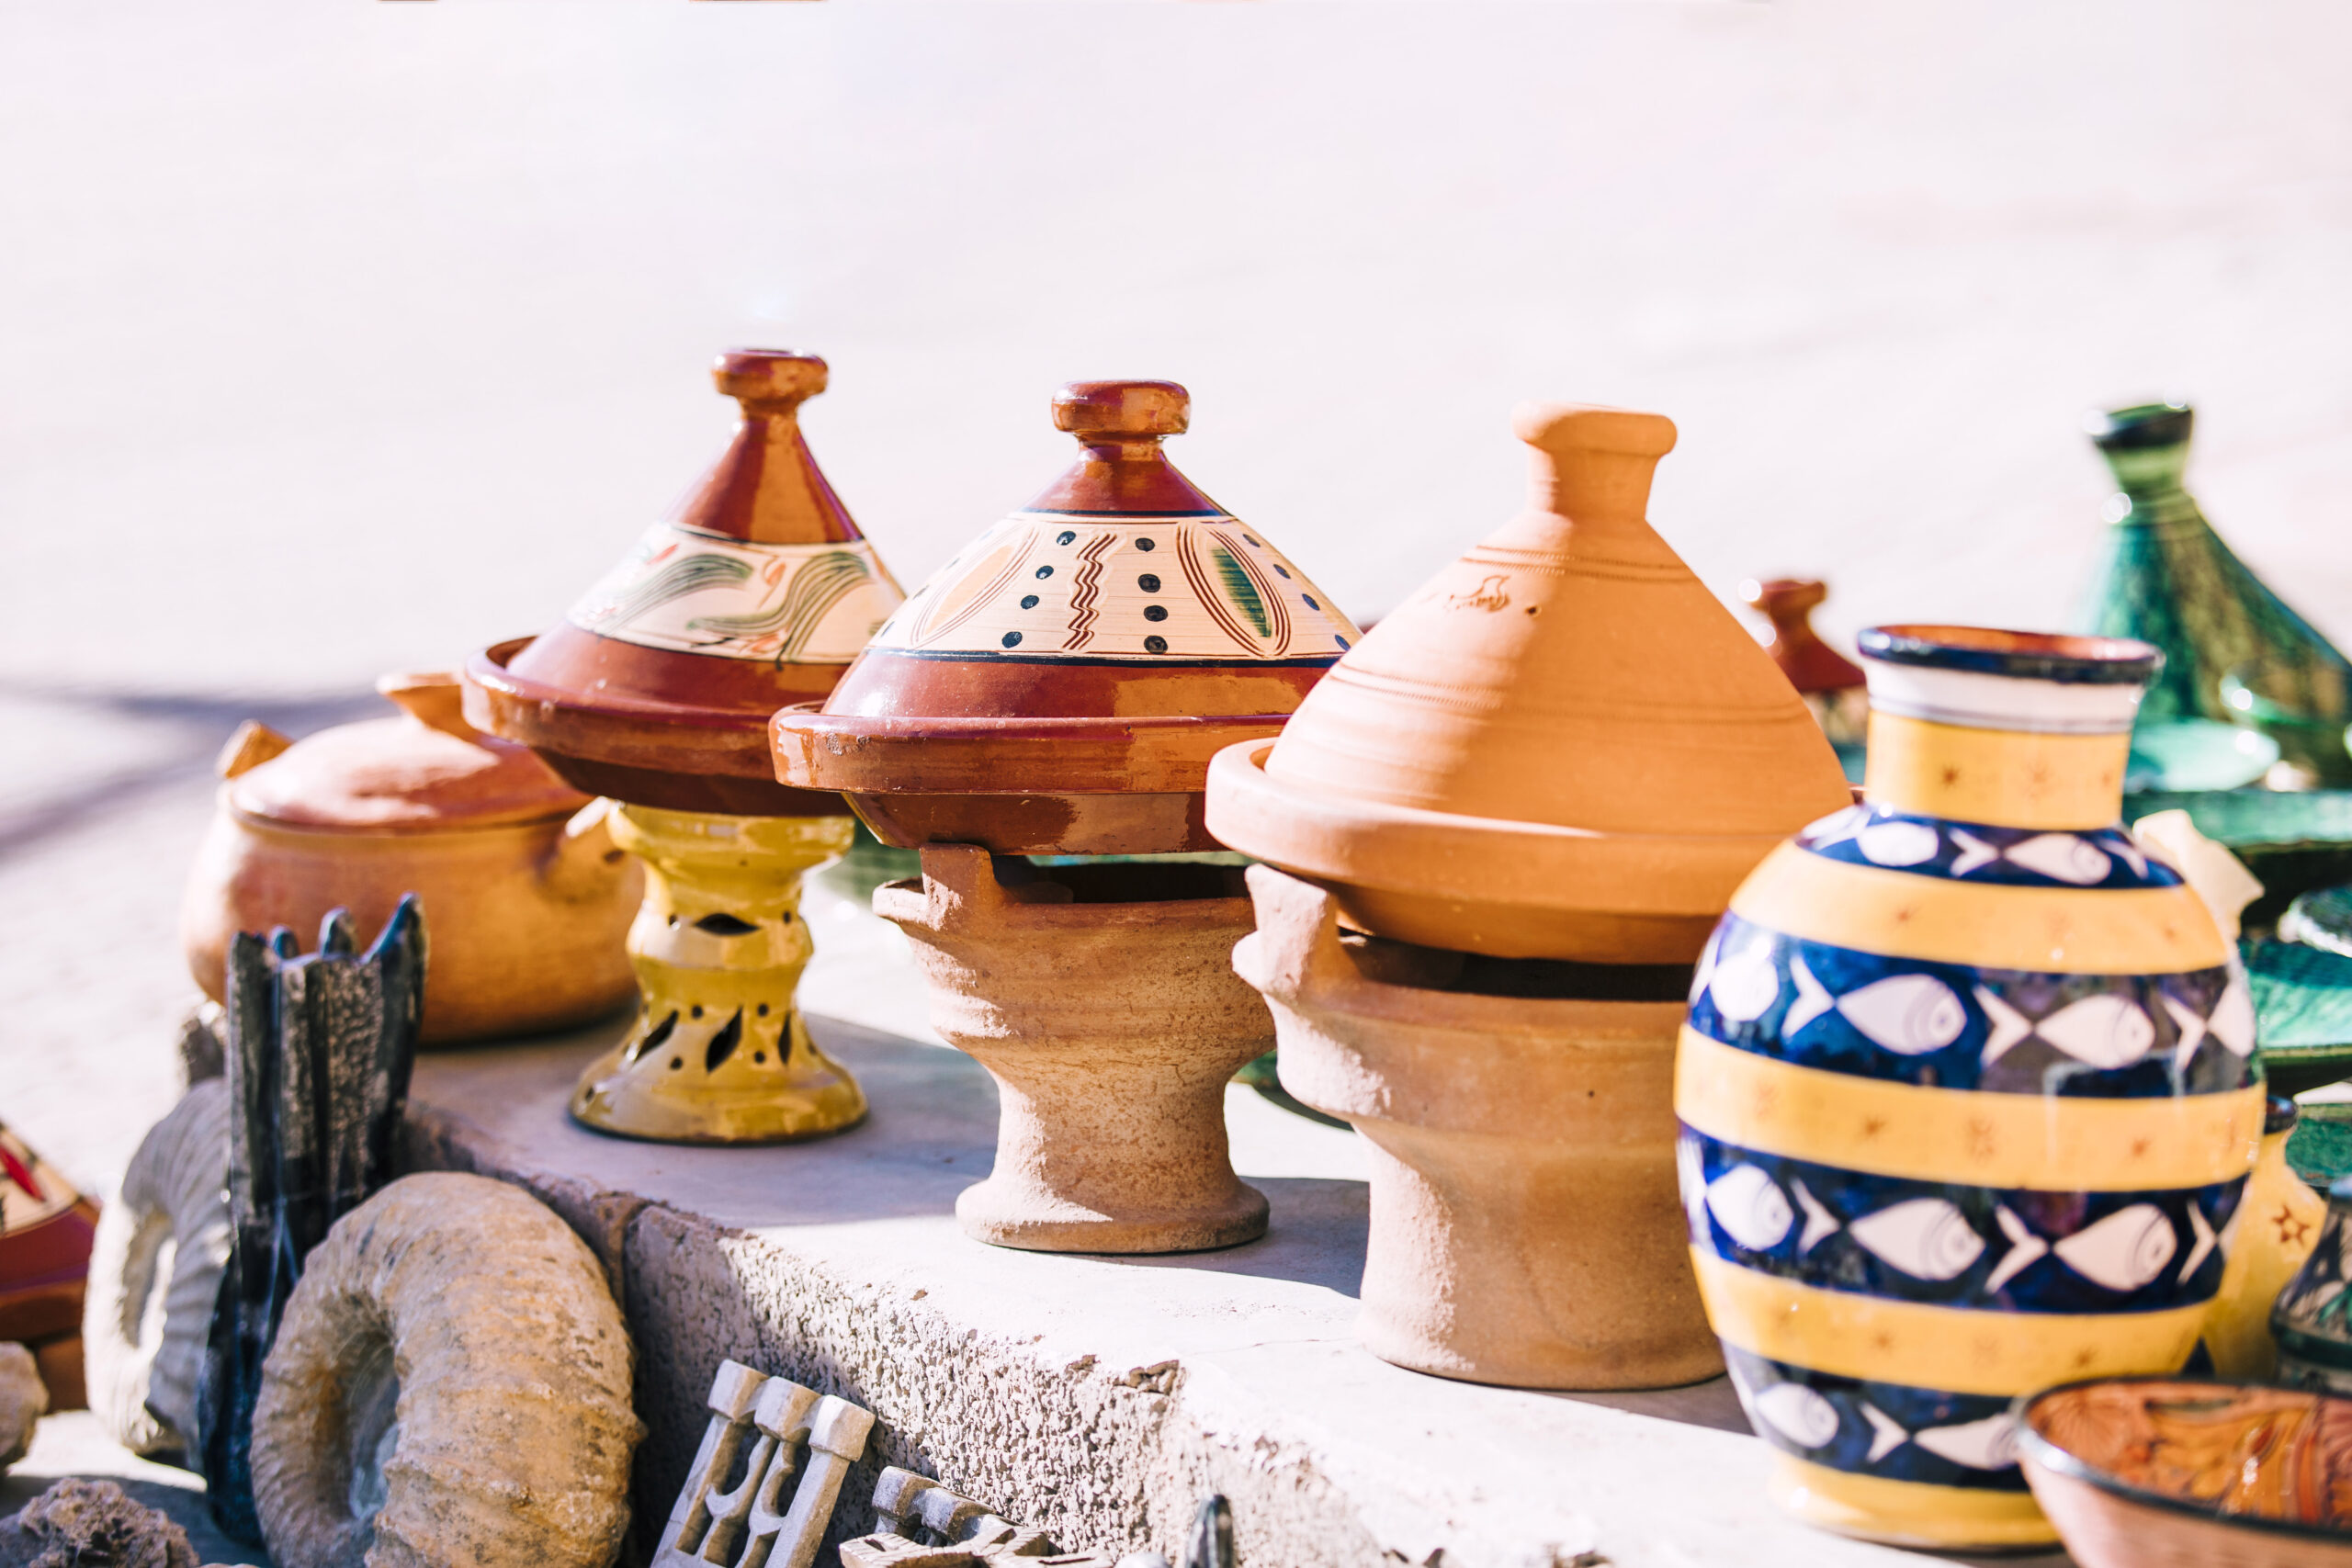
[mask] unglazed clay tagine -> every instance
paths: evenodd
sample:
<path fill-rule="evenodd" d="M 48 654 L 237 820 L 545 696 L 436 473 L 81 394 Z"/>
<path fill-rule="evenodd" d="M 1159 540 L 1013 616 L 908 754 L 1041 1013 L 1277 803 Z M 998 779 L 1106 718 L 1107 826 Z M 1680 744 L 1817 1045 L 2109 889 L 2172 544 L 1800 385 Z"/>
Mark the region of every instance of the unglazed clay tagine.
<path fill-rule="evenodd" d="M 435 1045 L 560 1028 L 585 1021 L 621 1006 L 636 987 L 623 943 L 642 889 L 641 874 L 611 839 L 605 807 L 567 785 L 526 747 L 479 733 L 462 715 L 458 675 L 439 671 L 383 676 L 377 689 L 401 710 L 399 716 L 342 726 L 295 741 L 250 723 L 223 750 L 219 808 L 187 883 L 182 913 L 183 944 L 192 976 L 211 999 L 223 999 L 227 950 L 236 932 L 317 929 L 333 909 L 346 908 L 363 929 L 380 928 L 405 894 L 417 895 L 435 931 L 423 1040 Z"/>
<path fill-rule="evenodd" d="M 798 405 L 826 387 L 826 362 L 810 355 L 741 349 L 720 355 L 713 372 L 718 389 L 741 402 L 743 419 L 729 446 L 673 514 L 651 528 L 629 557 L 576 603 L 562 624 L 537 637 L 498 644 L 469 663 L 469 711 L 481 727 L 531 746 L 572 784 L 591 793 L 662 808 L 772 817 L 839 814 L 839 800 L 778 784 L 769 760 L 765 724 L 776 708 L 823 697 L 903 594 L 818 468 L 798 427 Z"/>
<path fill-rule="evenodd" d="M 1803 698 L 1848 766 L 1849 777 L 1857 778 L 1869 710 L 1862 670 L 1826 643 L 1810 623 L 1810 615 L 1827 599 L 1826 586 L 1818 580 L 1779 578 L 1741 583 L 1740 597 L 1767 620 L 1771 629 L 1764 647 Z"/>
<path fill-rule="evenodd" d="M 1227 743 L 1276 734 L 1303 695 L 1359 636 L 1356 628 L 1261 531 L 1231 516 L 1175 471 L 1160 443 L 1188 427 L 1189 394 L 1172 382 L 1074 382 L 1054 398 L 1054 421 L 1082 445 L 1080 461 L 1041 495 L 961 550 L 890 617 L 826 702 L 778 713 L 774 727 L 776 777 L 796 788 L 841 790 L 885 843 L 970 842 L 1001 853 L 1145 853 L 1217 849 L 1203 825 L 1201 795 L 1209 758 Z"/>
<path fill-rule="evenodd" d="M 1690 963 L 1740 879 L 1788 832 L 1850 800 L 1836 755 L 1787 679 L 1644 519 L 1654 467 L 1676 442 L 1672 423 L 1654 413 L 1533 402 L 1519 409 L 1514 428 L 1532 449 L 1530 508 L 1382 619 L 1306 699 L 1278 741 L 1254 740 L 1220 753 L 1212 769 L 1207 825 L 1221 841 L 1333 891 L 1349 925 L 1401 942 L 1497 955 L 1622 963 Z"/>
<path fill-rule="evenodd" d="M 1699 965 L 1675 1069 L 1683 1190 L 1699 1285 L 1745 1408 L 1773 1450 L 1775 1497 L 1805 1521 L 1871 1539 L 1943 1550 L 2025 1546 L 2053 1539 L 2017 1465 L 2014 1399 L 2078 1376 L 2170 1373 L 2184 1366 L 2212 1317 L 2266 1117 L 2254 1007 L 2231 944 L 2197 889 L 2117 822 L 2132 720 L 2160 655 L 2143 642 L 1915 625 L 1863 632 L 1871 702 L 1867 801 L 1815 823 L 1771 853 L 1740 887 Z"/>
<path fill-rule="evenodd" d="M 2123 1378 L 2067 1384 L 2043 1392 L 2022 1404 L 2018 1444 L 2031 1489 L 2081 1568 L 2352 1568 L 2352 1400 L 2324 1393 L 2192 1378 Z"/>

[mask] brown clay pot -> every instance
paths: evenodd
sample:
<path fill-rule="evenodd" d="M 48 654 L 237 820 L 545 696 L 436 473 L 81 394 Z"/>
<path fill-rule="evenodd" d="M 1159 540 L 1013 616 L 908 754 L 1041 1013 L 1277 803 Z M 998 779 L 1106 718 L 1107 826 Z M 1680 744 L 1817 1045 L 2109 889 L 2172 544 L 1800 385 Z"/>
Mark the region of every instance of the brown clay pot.
<path fill-rule="evenodd" d="M 826 362 L 810 355 L 748 348 L 721 355 L 713 368 L 718 389 L 740 402 L 743 418 L 729 446 L 676 511 L 650 529 L 629 557 L 574 604 L 563 623 L 537 637 L 505 641 L 477 654 L 468 666 L 468 712 L 481 728 L 533 747 L 567 781 L 590 793 L 667 809 L 773 818 L 841 814 L 839 799 L 778 784 L 769 760 L 766 720 L 780 706 L 822 698 L 903 594 L 818 468 L 798 427 L 798 405 L 826 388 Z"/>
<path fill-rule="evenodd" d="M 898 847 L 969 841 L 1003 853 L 1148 853 L 1217 848 L 1202 821 L 1202 794 L 1208 761 L 1222 746 L 1272 734 L 1358 631 L 1261 531 L 1228 515 L 1168 463 L 1160 442 L 1188 427 L 1190 395 L 1173 382 L 1074 382 L 1054 399 L 1055 424 L 1080 440 L 1080 461 L 1041 495 L 967 546 L 892 615 L 827 700 L 778 712 L 773 728 L 775 777 L 792 787 L 841 790 L 880 839 Z"/>
<path fill-rule="evenodd" d="M 1405 942 L 1497 955 L 1636 964 L 1692 962 L 1736 886 L 1780 839 L 1850 800 L 1836 755 L 1773 661 L 1653 530 L 1644 514 L 1654 466 L 1676 440 L 1672 423 L 1653 413 L 1534 402 L 1518 410 L 1515 429 L 1532 449 L 1530 507 L 1380 621 L 1306 698 L 1276 742 L 1254 741 L 1222 751 L 1212 767 L 1205 826 L 1221 841 L 1333 890 L 1349 924 Z"/>
<path fill-rule="evenodd" d="M 992 1175 L 959 1196 L 956 1213 L 967 1235 L 996 1245 L 1044 1251 L 1131 1254 L 1203 1250 L 1255 1239 L 1266 1230 L 1267 1201 L 1233 1174 L 1224 1118 L 1224 1088 L 1234 1072 L 1274 1043 L 1265 1002 L 1233 973 L 1228 955 L 1253 919 L 1231 868 L 1183 863 L 1035 867 L 969 845 L 925 846 L 922 877 L 878 888 L 874 908 L 906 931 L 930 989 L 933 1023 L 949 1043 L 975 1056 L 995 1077 L 1001 1095 L 999 1145 Z"/>
<path fill-rule="evenodd" d="M 1668 1386 L 1713 1376 L 1723 1369 L 1685 1247 L 1676 1175 L 1672 1068 L 1689 970 L 1498 962 L 1358 936 L 1342 938 L 1333 895 L 1268 867 L 1249 870 L 1258 929 L 1237 947 L 1232 963 L 1273 1007 L 1283 1089 L 1311 1107 L 1345 1120 L 1365 1137 L 1372 1161 L 1370 1225 L 1358 1337 L 1392 1363 L 1451 1378 L 1508 1386 L 1589 1389 Z"/>
<path fill-rule="evenodd" d="M 637 988 L 623 943 L 643 887 L 640 870 L 612 840 L 602 805 L 568 786 L 524 747 L 478 733 L 463 716 L 456 674 L 389 675 L 377 683 L 402 716 L 334 728 L 296 742 L 251 723 L 223 750 L 219 807 L 185 887 L 181 934 L 191 975 L 210 998 L 223 998 L 227 947 L 236 932 L 286 926 L 307 937 L 333 908 L 347 908 L 361 930 L 379 929 L 405 893 L 416 893 L 435 929 L 421 1037 L 428 1046 L 538 1032 L 582 1022 L 619 1007 Z"/>

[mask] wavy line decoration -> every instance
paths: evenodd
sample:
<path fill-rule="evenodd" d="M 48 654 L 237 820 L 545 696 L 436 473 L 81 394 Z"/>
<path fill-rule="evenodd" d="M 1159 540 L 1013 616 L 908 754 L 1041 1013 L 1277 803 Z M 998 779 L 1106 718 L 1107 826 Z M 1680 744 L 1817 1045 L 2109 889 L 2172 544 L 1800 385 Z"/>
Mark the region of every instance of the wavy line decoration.
<path fill-rule="evenodd" d="M 1077 552 L 1081 564 L 1074 576 L 1070 604 L 1073 613 L 1063 651 L 1080 649 L 1092 640 L 1094 625 L 1101 615 L 1094 606 L 1099 596 L 1103 556 L 1118 540 L 1114 533 L 1099 533 Z"/>
<path fill-rule="evenodd" d="M 775 660 L 780 664 L 797 660 L 831 610 L 856 588 L 875 579 L 868 562 L 847 551 L 829 551 L 808 558 L 786 581 L 782 598 L 770 608 L 753 615 L 698 617 L 687 623 L 687 630 L 709 632 L 723 641 L 757 642 L 774 638 Z"/>
<path fill-rule="evenodd" d="M 709 588 L 747 582 L 752 572 L 749 564 L 734 558 L 714 553 L 696 553 L 677 558 L 605 604 L 584 604 L 574 609 L 572 619 L 592 630 L 626 627 L 653 609 L 675 600 Z"/>

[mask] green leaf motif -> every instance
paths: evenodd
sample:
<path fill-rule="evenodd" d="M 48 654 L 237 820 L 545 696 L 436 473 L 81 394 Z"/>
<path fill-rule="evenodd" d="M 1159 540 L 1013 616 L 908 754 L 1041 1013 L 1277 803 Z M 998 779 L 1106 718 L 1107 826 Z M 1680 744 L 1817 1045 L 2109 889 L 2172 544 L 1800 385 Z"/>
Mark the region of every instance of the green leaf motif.
<path fill-rule="evenodd" d="M 1261 637 L 1271 637 L 1272 633 L 1272 618 L 1257 586 L 1239 559 L 1228 549 L 1220 545 L 1211 545 L 1210 552 L 1227 596 L 1253 625 Z"/>

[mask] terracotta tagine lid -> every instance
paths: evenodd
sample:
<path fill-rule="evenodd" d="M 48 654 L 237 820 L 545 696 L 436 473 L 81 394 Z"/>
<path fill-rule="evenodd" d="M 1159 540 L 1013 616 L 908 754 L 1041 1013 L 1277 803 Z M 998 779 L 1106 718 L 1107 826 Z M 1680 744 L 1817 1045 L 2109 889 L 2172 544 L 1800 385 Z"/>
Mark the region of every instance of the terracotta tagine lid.
<path fill-rule="evenodd" d="M 818 468 L 797 425 L 798 405 L 826 388 L 827 364 L 815 355 L 747 348 L 718 356 L 713 380 L 742 407 L 735 438 L 674 513 L 650 529 L 626 560 L 592 588 L 550 632 L 491 647 L 469 661 L 468 711 L 481 727 L 530 746 L 575 787 L 628 802 L 672 809 L 770 817 L 840 814 L 839 799 L 778 784 L 769 760 L 765 723 L 778 707 L 821 698 L 903 594 Z"/>
<path fill-rule="evenodd" d="M 776 777 L 794 786 L 841 790 L 877 835 L 891 845 L 973 842 L 1000 852 L 1144 853 L 1216 848 L 1202 824 L 1201 796 L 1209 758 L 1228 743 L 1276 734 L 1304 695 L 1359 635 L 1354 626 L 1261 532 L 1228 514 L 1170 465 L 1160 443 L 1189 426 L 1189 393 L 1170 381 L 1073 382 L 1054 397 L 1054 421 L 1081 444 L 1080 460 L 1038 497 L 967 546 L 892 615 L 827 700 L 778 713 L 774 728 Z"/>
<path fill-rule="evenodd" d="M 291 828 L 380 833 L 404 833 L 515 825 L 569 818 L 594 798 L 571 787 L 526 747 L 477 731 L 462 712 L 462 684 L 454 671 L 384 675 L 376 689 L 401 710 L 401 716 L 338 726 L 294 741 L 251 721 L 233 737 L 222 763 L 228 804 L 244 818 Z"/>
<path fill-rule="evenodd" d="M 1518 410 L 1515 430 L 1532 450 L 1530 507 L 1378 623 L 1308 696 L 1280 738 L 1224 751 L 1212 770 L 1207 826 L 1227 844 L 1333 890 L 1349 921 L 1383 937 L 1496 955 L 1623 963 L 1692 962 L 1738 882 L 1780 839 L 1850 801 L 1835 753 L 1775 663 L 1645 521 L 1653 468 L 1677 439 L 1672 423 L 1654 413 L 1533 402 Z"/>

